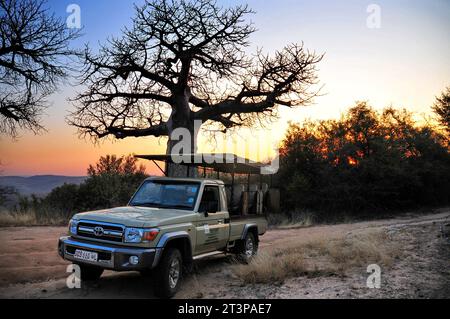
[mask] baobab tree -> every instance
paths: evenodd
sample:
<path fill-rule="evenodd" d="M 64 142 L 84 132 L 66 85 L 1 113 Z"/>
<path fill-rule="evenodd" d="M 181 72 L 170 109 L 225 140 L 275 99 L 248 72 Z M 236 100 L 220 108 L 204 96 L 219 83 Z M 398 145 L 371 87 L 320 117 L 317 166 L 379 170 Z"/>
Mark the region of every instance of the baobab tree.
<path fill-rule="evenodd" d="M 44 128 L 40 123 L 40 116 L 48 105 L 47 98 L 50 94 L 54 93 L 60 80 L 66 77 L 69 70 L 67 62 L 67 57 L 74 56 L 78 53 L 68 47 L 70 42 L 80 36 L 79 30 L 67 29 L 64 21 L 50 13 L 44 0 L 0 0 L 0 133 L 16 137 L 19 129 L 27 129 L 36 133 Z"/>
<path fill-rule="evenodd" d="M 98 140 L 109 136 L 118 139 L 147 136 L 168 137 L 167 153 L 172 155 L 172 150 L 178 141 L 172 133 L 180 127 L 189 130 L 192 140 L 190 152 L 194 153 L 196 136 L 195 121 L 200 121 L 206 126 L 214 126 L 217 131 L 224 132 L 235 127 L 252 126 L 276 118 L 279 106 L 291 108 L 309 104 L 317 94 L 317 65 L 323 57 L 305 49 L 302 44 L 290 44 L 270 57 L 260 50 L 250 57 L 244 51 L 249 45 L 249 37 L 256 29 L 246 20 L 246 16 L 253 13 L 246 5 L 229 8 L 221 8 L 212 0 L 147 0 L 143 6 L 137 7 L 132 26 L 123 30 L 123 36 L 109 40 L 96 54 L 87 48 L 84 55 L 85 71 L 81 82 L 89 88 L 75 99 L 76 110 L 69 116 L 69 123 L 78 128 L 80 135 Z"/>

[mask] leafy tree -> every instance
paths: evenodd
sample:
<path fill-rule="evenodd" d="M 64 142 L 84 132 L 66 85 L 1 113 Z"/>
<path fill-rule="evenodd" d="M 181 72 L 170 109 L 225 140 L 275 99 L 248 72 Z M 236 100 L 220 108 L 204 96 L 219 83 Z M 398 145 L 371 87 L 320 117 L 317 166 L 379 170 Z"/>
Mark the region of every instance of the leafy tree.
<path fill-rule="evenodd" d="M 145 168 L 143 165 L 137 166 L 137 160 L 134 156 L 118 157 L 114 155 L 101 156 L 98 162 L 94 166 L 90 165 L 87 171 L 89 176 L 94 177 L 94 176 L 110 174 L 122 175 L 126 175 L 137 174 L 145 175 Z"/>
<path fill-rule="evenodd" d="M 440 123 L 445 129 L 447 133 L 448 136 L 450 136 L 450 87 L 447 87 L 445 91 L 440 96 L 436 98 L 436 101 L 433 107 L 433 110 L 436 114 Z"/>
<path fill-rule="evenodd" d="M 284 203 L 287 209 L 308 208 L 330 213 L 338 211 L 361 213 L 373 211 L 412 208 L 428 205 L 441 205 L 449 203 L 450 175 L 450 156 L 443 137 L 428 125 L 419 126 L 414 121 L 410 112 L 389 108 L 380 113 L 375 111 L 363 102 L 356 105 L 338 120 L 319 121 L 300 124 L 291 124 L 282 145 L 281 151 L 279 179 Z"/>
<path fill-rule="evenodd" d="M 48 194 L 42 202 L 44 205 L 64 216 L 67 218 L 69 218 L 75 214 L 81 205 L 85 204 L 84 199 L 79 197 L 80 191 L 79 193 L 80 186 L 72 184 L 63 184 L 65 185 L 56 188 L 52 190 L 50 194 Z"/>
<path fill-rule="evenodd" d="M 137 166 L 137 161 L 133 156 L 119 157 L 112 155 L 108 155 L 104 157 L 101 157 L 97 163 L 89 166 L 88 171 L 89 178 L 84 183 L 80 185 L 79 194 L 78 198 L 80 202 L 80 210 L 100 209 L 126 205 L 137 188 L 147 176 L 145 172 L 145 167 L 141 165 Z"/>
<path fill-rule="evenodd" d="M 252 57 L 246 56 L 244 50 L 249 44 L 249 37 L 255 30 L 252 24 L 246 22 L 246 16 L 253 12 L 246 6 L 223 9 L 213 0 L 146 0 L 143 6 L 137 7 L 132 27 L 124 30 L 122 37 L 112 39 L 96 54 L 87 49 L 84 56 L 85 70 L 83 82 L 89 88 L 76 98 L 76 109 L 69 119 L 69 123 L 78 128 L 80 135 L 90 137 L 96 140 L 110 136 L 119 139 L 147 136 L 168 137 L 167 153 L 171 154 L 178 137 L 171 134 L 180 127 L 190 132 L 191 152 L 195 152 L 194 146 L 197 134 L 194 123 L 196 119 L 222 133 L 234 127 L 250 126 L 268 121 L 276 117 L 279 106 L 295 107 L 309 104 L 318 92 L 313 88 L 317 81 L 316 67 L 323 57 L 305 49 L 301 44 L 290 44 L 270 57 L 259 51 Z M 169 165 L 169 175 L 177 174 L 177 169 Z"/>
<path fill-rule="evenodd" d="M 55 91 L 59 81 L 67 76 L 67 58 L 76 54 L 74 50 L 68 49 L 69 42 L 79 36 L 79 32 L 67 29 L 64 21 L 56 17 L 47 10 L 45 0 L 0 0 L 0 134 L 6 134 L 16 137 L 18 129 L 25 129 L 37 132 L 43 129 L 40 123 L 39 117 L 47 106 L 46 98 Z"/>

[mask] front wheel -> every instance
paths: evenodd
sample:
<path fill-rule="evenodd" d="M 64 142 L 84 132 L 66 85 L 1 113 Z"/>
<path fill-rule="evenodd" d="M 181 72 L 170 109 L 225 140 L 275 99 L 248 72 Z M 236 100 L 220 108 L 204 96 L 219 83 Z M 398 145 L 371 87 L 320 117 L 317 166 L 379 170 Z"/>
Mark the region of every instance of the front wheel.
<path fill-rule="evenodd" d="M 247 264 L 251 261 L 253 257 L 257 255 L 258 249 L 258 242 L 253 233 L 249 232 L 244 239 L 237 244 L 236 251 L 237 256 L 238 260 L 242 262 Z"/>
<path fill-rule="evenodd" d="M 182 262 L 182 256 L 179 250 L 175 248 L 170 248 L 164 252 L 162 259 L 156 269 L 154 275 L 155 281 L 155 285 L 154 290 L 156 295 L 161 298 L 170 298 L 175 295 L 179 288 L 182 275 L 182 271 L 183 267 Z"/>

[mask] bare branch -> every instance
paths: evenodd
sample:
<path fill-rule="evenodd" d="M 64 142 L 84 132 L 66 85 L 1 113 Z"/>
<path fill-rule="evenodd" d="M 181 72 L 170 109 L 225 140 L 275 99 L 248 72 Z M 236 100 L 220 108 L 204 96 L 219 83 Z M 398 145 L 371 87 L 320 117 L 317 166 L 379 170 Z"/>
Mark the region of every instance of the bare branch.
<path fill-rule="evenodd" d="M 69 42 L 79 36 L 79 31 L 71 31 L 67 29 L 64 22 L 48 12 L 45 8 L 45 0 L 0 0 L 0 86 L 1 90 L 0 97 L 0 133 L 9 134 L 16 138 L 18 129 L 27 129 L 36 133 L 43 129 L 39 122 L 39 116 L 47 106 L 46 97 L 55 91 L 59 81 L 67 76 L 69 69 L 67 65 L 67 59 L 78 54 L 68 47 Z"/>
<path fill-rule="evenodd" d="M 271 56 L 265 55 L 260 51 L 253 57 L 246 56 L 244 50 L 248 45 L 249 36 L 256 31 L 251 23 L 246 22 L 248 15 L 253 13 L 246 5 L 223 9 L 214 0 L 146 0 L 143 6 L 137 7 L 132 27 L 124 30 L 121 38 L 109 40 L 96 55 L 86 48 L 84 59 L 86 68 L 81 82 L 89 88 L 75 99 L 76 110 L 69 118 L 69 123 L 77 127 L 81 136 L 86 136 L 97 139 L 109 136 L 117 138 L 148 135 L 165 136 L 178 127 L 193 129 L 193 121 L 199 119 L 210 124 L 215 123 L 225 131 L 233 127 L 261 125 L 276 118 L 279 106 L 296 107 L 309 104 L 318 93 L 314 87 L 317 83 L 317 65 L 323 56 L 305 50 L 302 45 L 292 44 Z"/>
<path fill-rule="evenodd" d="M 195 113 L 195 118 L 205 121 L 212 120 L 222 115 L 229 115 L 229 119 L 244 126 L 246 121 L 252 122 L 254 115 L 263 113 L 270 117 L 276 107 L 280 105 L 290 107 L 300 106 L 310 104 L 320 91 L 312 89 L 318 83 L 317 72 L 317 64 L 322 60 L 323 56 L 305 51 L 302 45 L 293 45 L 286 47 L 282 52 L 277 52 L 273 58 L 259 54 L 257 58 L 257 65 L 246 74 L 242 75 L 242 82 L 240 92 L 234 95 L 227 96 L 225 100 L 210 105 L 192 98 L 192 103 L 202 109 Z M 251 115 L 244 118 L 243 115 Z"/>

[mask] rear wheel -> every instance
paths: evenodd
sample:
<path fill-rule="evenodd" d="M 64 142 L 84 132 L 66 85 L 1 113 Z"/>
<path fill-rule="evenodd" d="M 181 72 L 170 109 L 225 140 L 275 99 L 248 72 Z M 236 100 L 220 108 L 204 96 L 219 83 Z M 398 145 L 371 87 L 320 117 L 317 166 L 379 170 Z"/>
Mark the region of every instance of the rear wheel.
<path fill-rule="evenodd" d="M 160 262 L 155 271 L 154 275 L 155 283 L 154 290 L 156 295 L 161 298 L 170 298 L 174 296 L 178 290 L 180 285 L 182 274 L 183 264 L 182 260 L 182 256 L 179 250 L 175 248 L 168 248 L 164 253 Z"/>
<path fill-rule="evenodd" d="M 79 265 L 81 274 L 80 272 L 81 280 L 84 281 L 93 281 L 98 280 L 101 276 L 104 270 L 104 269 L 96 267 L 83 265 Z"/>
<path fill-rule="evenodd" d="M 245 238 L 238 243 L 237 242 L 236 252 L 238 260 L 244 263 L 249 263 L 252 259 L 253 257 L 257 255 L 258 249 L 258 242 L 253 233 L 249 232 L 248 232 Z"/>

